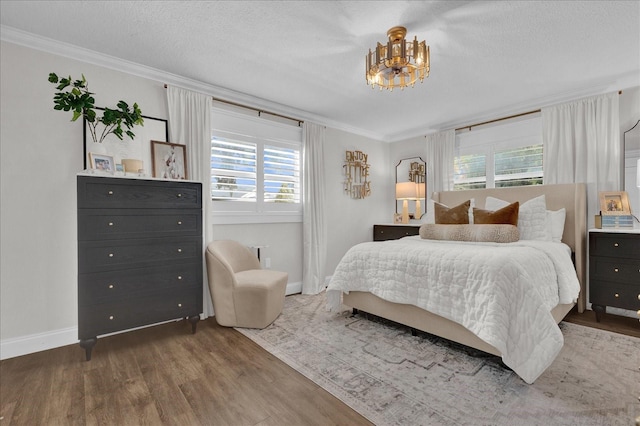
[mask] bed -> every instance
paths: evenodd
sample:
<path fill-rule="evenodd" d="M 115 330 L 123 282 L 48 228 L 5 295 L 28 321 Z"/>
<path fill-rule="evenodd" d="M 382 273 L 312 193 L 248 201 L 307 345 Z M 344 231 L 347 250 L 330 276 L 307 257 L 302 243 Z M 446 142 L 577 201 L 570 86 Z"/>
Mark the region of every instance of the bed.
<path fill-rule="evenodd" d="M 563 344 L 562 333 L 557 325 L 574 306 L 582 313 L 586 306 L 586 190 L 584 184 L 560 184 L 520 187 L 440 192 L 433 195 L 433 200 L 448 206 L 455 206 L 472 199 L 476 208 L 484 208 L 488 197 L 511 203 L 517 201 L 522 205 L 528 201 L 544 197 L 547 211 L 566 210 L 561 244 L 556 244 L 550 253 L 537 254 L 546 250 L 546 245 L 537 242 L 521 241 L 507 244 L 493 243 L 464 243 L 445 241 L 434 242 L 442 248 L 432 247 L 421 237 L 407 237 L 394 241 L 363 243 L 350 249 L 338 266 L 327 288 L 328 306 L 334 309 L 342 303 L 356 311 L 362 311 L 502 357 L 505 364 L 511 368 L 527 383 L 533 383 L 555 359 Z M 425 286 L 422 265 L 404 266 L 402 274 L 393 275 L 388 266 L 429 258 L 431 264 L 441 256 L 439 250 L 453 252 L 456 270 L 472 270 L 465 262 L 465 251 L 470 251 L 469 258 L 485 253 L 484 261 L 491 262 L 498 250 L 511 251 L 514 255 L 513 260 L 500 261 L 499 265 L 513 264 L 516 270 L 525 258 L 541 257 L 542 266 L 534 264 L 528 270 L 517 270 L 512 277 L 501 272 L 495 279 L 496 292 L 500 294 L 499 288 L 512 284 L 523 288 L 525 295 L 494 302 L 501 313 L 496 317 L 477 310 L 477 306 L 456 306 L 464 303 L 475 304 L 474 297 L 469 297 L 469 288 L 458 289 L 466 297 L 453 297 L 453 290 L 443 304 L 442 294 L 414 287 Z M 558 282 L 567 269 L 564 257 L 568 257 L 569 266 L 575 288 L 568 300 L 565 293 L 564 303 L 550 304 L 546 301 L 529 306 L 542 286 L 555 285 L 558 290 L 559 283 L 550 283 L 553 272 L 536 272 L 551 268 L 544 265 L 562 263 L 564 270 L 558 273 Z M 483 304 L 502 298 L 484 295 Z M 484 331 L 493 327 L 499 329 L 497 337 Z M 379 289 L 377 285 L 388 285 L 401 291 Z M 381 270 L 376 270 L 376 262 L 387 263 Z M 532 285 L 526 283 L 531 277 L 539 282 Z M 558 246 L 563 246 L 566 254 L 562 254 Z M 545 246 L 543 250 L 532 246 Z M 410 269 L 414 275 L 404 273 Z M 434 305 L 429 299 L 438 300 Z M 499 266 L 500 271 L 509 268 Z M 443 263 L 447 255 L 442 254 Z M 397 295 L 406 292 L 407 296 Z"/>

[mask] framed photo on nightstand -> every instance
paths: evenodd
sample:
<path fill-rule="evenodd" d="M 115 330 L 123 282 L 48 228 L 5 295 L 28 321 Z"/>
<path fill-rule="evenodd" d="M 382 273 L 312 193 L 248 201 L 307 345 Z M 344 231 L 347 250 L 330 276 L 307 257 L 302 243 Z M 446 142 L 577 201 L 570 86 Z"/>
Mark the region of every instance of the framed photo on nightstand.
<path fill-rule="evenodd" d="M 601 214 L 604 216 L 612 216 L 629 215 L 631 214 L 627 192 L 623 191 L 613 191 L 611 192 L 599 192 Z"/>

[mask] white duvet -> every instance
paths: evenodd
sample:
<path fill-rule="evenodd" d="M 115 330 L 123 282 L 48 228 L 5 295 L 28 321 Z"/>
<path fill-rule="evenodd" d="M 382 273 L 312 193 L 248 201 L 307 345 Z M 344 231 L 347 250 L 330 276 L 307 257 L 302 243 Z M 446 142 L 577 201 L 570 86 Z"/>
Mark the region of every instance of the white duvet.
<path fill-rule="evenodd" d="M 575 303 L 580 287 L 567 245 L 559 243 L 536 241 L 522 241 L 507 244 L 458 242 L 425 240 L 418 237 L 407 237 L 399 240 L 363 243 L 350 248 L 338 265 L 327 289 L 329 308 L 338 309 L 342 292 L 365 291 L 391 302 L 414 305 L 463 325 L 480 338 L 501 351 L 503 362 L 528 383 L 533 383 L 553 361 L 563 346 L 563 336 L 550 312 L 557 304 Z"/>

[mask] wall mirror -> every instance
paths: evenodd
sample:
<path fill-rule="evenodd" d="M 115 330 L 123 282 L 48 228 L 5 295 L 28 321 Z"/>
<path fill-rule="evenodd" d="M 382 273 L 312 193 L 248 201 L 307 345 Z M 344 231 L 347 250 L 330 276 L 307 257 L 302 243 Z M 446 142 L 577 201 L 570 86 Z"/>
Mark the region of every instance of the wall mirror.
<path fill-rule="evenodd" d="M 624 133 L 624 189 L 628 194 L 631 211 L 636 217 L 640 217 L 640 178 L 638 166 L 640 159 L 640 119 L 635 123 L 636 124 Z"/>
<path fill-rule="evenodd" d="M 426 184 L 426 162 L 420 157 L 413 157 L 400 160 L 396 167 L 396 183 L 407 182 L 415 182 L 418 186 L 418 190 L 419 196 L 423 199 L 417 200 L 410 200 L 408 206 L 410 218 L 414 219 L 418 219 L 426 213 L 426 205 L 425 196 L 427 187 Z M 396 200 L 396 213 L 401 212 L 403 201 Z M 416 207 L 420 210 L 416 214 Z"/>

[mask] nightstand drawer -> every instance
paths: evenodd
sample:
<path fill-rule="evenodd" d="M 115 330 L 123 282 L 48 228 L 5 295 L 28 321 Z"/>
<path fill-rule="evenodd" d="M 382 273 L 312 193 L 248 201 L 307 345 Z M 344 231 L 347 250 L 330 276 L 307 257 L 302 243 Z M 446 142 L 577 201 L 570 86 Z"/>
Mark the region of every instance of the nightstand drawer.
<path fill-rule="evenodd" d="M 630 234 L 616 233 L 592 232 L 590 235 L 590 243 L 589 252 L 591 256 L 601 256 L 621 258 L 638 258 L 640 255 L 640 239 L 638 235 Z"/>
<path fill-rule="evenodd" d="M 604 257 L 590 256 L 591 265 L 590 272 L 592 278 L 621 283 L 637 284 L 640 283 L 640 260 L 636 260 L 620 258 Z"/>
<path fill-rule="evenodd" d="M 374 241 L 379 241 L 394 240 L 402 238 L 407 236 L 411 236 L 418 235 L 420 226 L 418 225 L 374 225 L 374 230 L 373 237 Z"/>
<path fill-rule="evenodd" d="M 590 300 L 592 304 L 611 306 L 631 310 L 636 310 L 640 309 L 640 286 L 636 286 L 620 284 L 592 279 L 590 281 Z"/>

